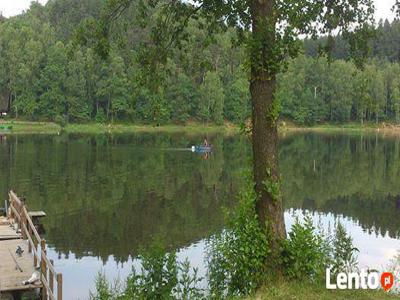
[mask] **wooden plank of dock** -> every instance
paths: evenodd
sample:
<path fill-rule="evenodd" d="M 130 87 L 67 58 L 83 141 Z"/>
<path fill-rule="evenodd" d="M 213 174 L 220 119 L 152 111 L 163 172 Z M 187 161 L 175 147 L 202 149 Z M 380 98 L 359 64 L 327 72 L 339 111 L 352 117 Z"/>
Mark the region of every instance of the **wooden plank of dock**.
<path fill-rule="evenodd" d="M 0 223 L 0 241 L 3 240 L 15 239 L 19 239 L 21 238 L 21 234 L 17 233 L 9 224 L 6 223 L 2 225 Z"/>
<path fill-rule="evenodd" d="M 30 290 L 37 288 L 41 288 L 43 284 L 39 283 L 34 285 L 24 285 L 23 281 L 29 279 L 35 270 L 32 263 L 33 259 L 32 254 L 28 252 L 28 243 L 21 239 L 13 239 L 9 240 L 0 240 L 0 292 L 6 292 Z M 20 258 L 15 252 L 15 251 L 19 245 L 24 251 Z M 12 258 L 11 254 L 13 255 L 19 266 L 22 270 L 22 272 L 17 268 L 13 258 Z"/>
<path fill-rule="evenodd" d="M 43 211 L 31 211 L 29 213 L 28 211 L 28 215 L 33 219 L 34 218 L 39 218 L 46 217 L 46 213 Z"/>

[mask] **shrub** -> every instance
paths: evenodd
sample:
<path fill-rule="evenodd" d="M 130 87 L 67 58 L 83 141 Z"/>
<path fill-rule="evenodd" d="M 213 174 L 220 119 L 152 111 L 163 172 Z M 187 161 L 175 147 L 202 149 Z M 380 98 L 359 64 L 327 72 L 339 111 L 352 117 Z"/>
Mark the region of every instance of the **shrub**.
<path fill-rule="evenodd" d="M 283 255 L 283 262 L 286 275 L 290 278 L 298 279 L 302 280 L 307 279 L 316 280 L 324 278 L 326 268 L 331 268 L 334 274 L 341 272 L 354 272 L 357 268 L 357 261 L 356 252 L 359 250 L 353 246 L 352 238 L 347 233 L 343 225 L 339 221 L 332 236 L 325 236 L 313 226 L 311 217 L 308 214 L 304 219 L 304 223 L 300 223 L 298 219 L 292 226 L 288 239 L 285 241 Z"/>
<path fill-rule="evenodd" d="M 178 264 L 179 277 L 178 278 L 178 284 L 176 288 L 176 295 L 175 295 L 177 299 L 187 300 L 194 299 L 200 299 L 204 298 L 204 290 L 198 287 L 198 285 L 202 280 L 204 278 L 199 277 L 197 268 L 191 269 L 189 261 L 187 259 L 183 262 Z"/>
<path fill-rule="evenodd" d="M 334 274 L 341 272 L 347 272 L 347 273 L 355 271 L 358 269 L 358 265 L 357 258 L 356 254 L 359 250 L 353 246 L 352 236 L 348 235 L 343 225 L 339 221 L 335 229 L 335 233 L 333 241 L 333 256 L 332 269 Z"/>
<path fill-rule="evenodd" d="M 63 128 L 68 124 L 68 117 L 65 115 L 58 115 L 56 116 L 54 121 Z"/>
<path fill-rule="evenodd" d="M 166 253 L 161 246 L 155 245 L 150 252 L 138 257 L 141 261 L 142 266 L 139 273 L 134 267 L 131 272 L 126 281 L 125 286 L 122 290 L 118 281 L 116 281 L 115 286 L 110 285 L 106 279 L 104 274 L 99 273 L 96 279 L 96 289 L 94 293 L 90 292 L 90 299 L 95 300 L 147 300 L 180 299 L 184 300 L 204 298 L 204 291 L 197 286 L 202 279 L 198 276 L 198 272 L 196 268 L 191 268 L 188 260 L 181 262 L 177 261 L 175 252 Z"/>
<path fill-rule="evenodd" d="M 128 278 L 125 293 L 126 299 L 173 299 L 173 292 L 174 288 L 178 283 L 178 270 L 175 253 L 165 253 L 160 246 L 156 246 L 148 253 L 139 257 L 142 263 L 141 271 L 139 274 L 134 268 Z"/>
<path fill-rule="evenodd" d="M 208 268 L 208 275 L 211 297 L 216 298 L 220 298 L 243 295 L 249 294 L 259 287 L 265 276 L 265 264 L 268 254 L 268 246 L 265 234 L 259 225 L 255 210 L 255 194 L 252 188 L 248 188 L 247 191 L 241 193 L 239 197 L 239 202 L 238 206 L 234 212 L 228 216 L 228 220 L 227 229 L 212 237 L 208 242 L 207 246 Z"/>
<path fill-rule="evenodd" d="M 96 123 L 100 123 L 101 124 L 106 122 L 107 120 L 107 118 L 105 113 L 103 109 L 99 109 L 97 113 L 96 114 L 95 119 Z"/>
<path fill-rule="evenodd" d="M 300 223 L 298 217 L 290 230 L 288 239 L 284 242 L 283 261 L 285 272 L 290 278 L 301 279 L 314 279 L 323 274 L 330 261 L 329 256 L 330 249 L 327 240 L 324 240 L 321 234 L 317 233 L 310 216 L 306 216 L 304 219 L 304 223 Z"/>
<path fill-rule="evenodd" d="M 99 272 L 96 277 L 95 282 L 95 292 L 90 291 L 89 294 L 89 299 L 94 300 L 115 300 L 120 299 L 121 294 L 119 281 L 115 282 L 114 286 L 113 286 L 108 282 L 104 273 L 103 272 Z"/>

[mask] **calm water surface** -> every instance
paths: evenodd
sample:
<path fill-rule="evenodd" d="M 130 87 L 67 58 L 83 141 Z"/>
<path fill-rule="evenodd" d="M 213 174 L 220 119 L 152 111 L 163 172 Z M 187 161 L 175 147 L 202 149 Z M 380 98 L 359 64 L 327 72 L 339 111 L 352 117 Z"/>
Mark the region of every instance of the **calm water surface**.
<path fill-rule="evenodd" d="M 201 136 L 154 134 L 110 135 L 12 136 L 0 139 L 0 191 L 4 198 L 10 188 L 26 198 L 29 209 L 46 211 L 48 216 L 43 220 L 46 230 L 45 237 L 49 246 L 49 255 L 54 259 L 57 269 L 64 274 L 65 299 L 87 299 L 97 272 L 104 270 L 109 278 L 125 278 L 133 267 L 138 265 L 137 255 L 151 246 L 154 240 L 161 241 L 169 249 L 177 250 L 180 260 L 188 257 L 193 266 L 199 267 L 201 275 L 205 273 L 204 256 L 205 239 L 223 228 L 223 208 L 234 208 L 235 197 L 243 182 L 243 174 L 250 164 L 251 153 L 248 141 L 240 136 L 208 136 L 216 151 L 208 158 L 184 149 L 202 140 Z M 383 268 L 400 248 L 400 139 L 371 135 L 343 135 L 291 134 L 280 139 L 280 166 L 284 184 L 285 219 L 288 227 L 294 222 L 295 216 L 302 216 L 306 211 L 312 214 L 315 222 L 327 229 L 332 228 L 337 220 L 341 220 L 354 238 L 355 245 L 360 249 L 359 258 L 360 265 L 375 268 Z"/>

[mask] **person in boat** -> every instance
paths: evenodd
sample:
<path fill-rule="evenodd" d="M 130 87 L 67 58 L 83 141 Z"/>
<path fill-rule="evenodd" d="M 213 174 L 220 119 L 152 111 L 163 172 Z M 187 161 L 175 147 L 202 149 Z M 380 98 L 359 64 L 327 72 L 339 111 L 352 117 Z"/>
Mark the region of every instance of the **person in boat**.
<path fill-rule="evenodd" d="M 207 138 L 205 138 L 203 144 L 204 147 L 209 147 L 209 144 Z"/>

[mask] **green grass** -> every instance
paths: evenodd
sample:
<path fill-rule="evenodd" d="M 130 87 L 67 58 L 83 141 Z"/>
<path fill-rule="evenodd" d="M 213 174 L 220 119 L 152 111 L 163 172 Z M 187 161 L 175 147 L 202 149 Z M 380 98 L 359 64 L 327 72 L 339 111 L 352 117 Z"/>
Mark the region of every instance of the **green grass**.
<path fill-rule="evenodd" d="M 306 125 L 301 126 L 295 125 L 290 123 L 285 126 L 281 126 L 282 129 L 295 130 L 310 130 L 319 131 L 317 130 L 326 131 L 336 131 L 349 130 L 356 131 L 375 130 L 381 128 L 382 128 L 382 124 L 370 123 L 364 123 L 362 126 L 360 123 L 356 123 L 352 122 L 353 123 L 337 124 L 332 123 L 322 124 L 318 124 L 311 126 L 304 126 Z"/>
<path fill-rule="evenodd" d="M 238 132 L 238 128 L 229 124 L 221 126 L 209 125 L 204 125 L 200 123 L 193 123 L 186 125 L 169 125 L 159 126 L 130 124 L 99 124 L 95 123 L 81 124 L 69 124 L 63 128 L 57 124 L 50 122 L 39 122 L 17 121 L 4 121 L 0 123 L 0 134 L 57 134 L 61 132 L 72 133 L 94 134 L 115 133 L 132 133 L 149 132 L 180 133 L 193 134 L 214 133 L 218 133 L 220 132 L 229 134 Z"/>
<path fill-rule="evenodd" d="M 179 133 L 192 134 L 196 135 L 206 133 L 218 133 L 233 134 L 239 132 L 239 128 L 229 123 L 219 126 L 193 122 L 186 125 L 167 125 L 159 126 L 135 124 L 124 123 L 120 124 L 100 124 L 96 123 L 80 124 L 69 124 L 64 128 L 52 122 L 43 122 L 13 121 L 0 121 L 0 134 L 56 134 L 62 131 L 69 133 L 104 134 L 105 133 L 136 133 L 145 132 L 152 133 L 156 132 L 171 133 Z M 374 132 L 378 131 L 395 134 L 400 133 L 400 128 L 393 125 L 387 124 L 384 127 L 383 124 L 378 125 L 374 123 L 366 123 L 362 126 L 358 123 L 336 124 L 323 124 L 310 127 L 304 127 L 295 125 L 288 123 L 282 126 L 283 121 L 278 129 L 282 132 L 289 132 L 308 131 L 324 133 L 347 133 Z M 12 129 L 8 129 L 11 125 Z"/>
<path fill-rule="evenodd" d="M 0 123 L 0 134 L 47 134 L 45 133 L 53 134 L 57 133 L 61 130 L 60 126 L 54 123 L 50 122 L 36 122 L 14 121 L 4 121 Z"/>
<path fill-rule="evenodd" d="M 197 124 L 195 122 L 194 124 L 184 125 L 170 125 L 156 126 L 148 125 L 126 124 L 109 124 L 105 125 L 101 124 L 70 124 L 66 126 L 64 130 L 68 133 L 86 133 L 90 134 L 113 133 L 135 133 L 146 132 L 150 133 L 154 132 L 173 133 L 186 133 L 190 134 L 215 133 L 221 132 L 228 133 L 233 133 L 237 132 L 237 127 L 227 125 L 221 126 Z"/>
<path fill-rule="evenodd" d="M 328 290 L 322 285 L 300 282 L 292 282 L 290 283 L 284 283 L 267 288 L 266 287 L 262 288 L 254 295 L 247 299 L 268 300 L 321 300 L 319 299 L 328 300 L 371 300 L 399 299 L 399 295 L 388 294 L 381 290 Z"/>
<path fill-rule="evenodd" d="M 282 125 L 278 128 L 281 134 L 286 134 L 300 132 L 312 132 L 322 134 L 344 134 L 349 135 L 372 134 L 381 134 L 387 137 L 398 137 L 400 134 L 400 126 L 395 124 L 387 123 L 382 123 L 378 124 L 374 123 L 365 123 L 362 125 L 359 123 L 333 124 L 320 124 L 313 126 L 308 127 L 304 126 L 298 126 L 290 123 L 288 124 Z"/>

